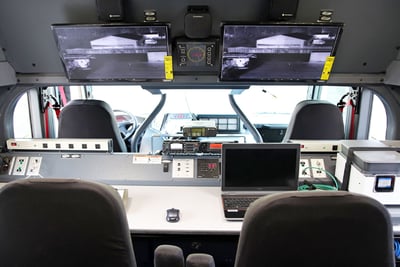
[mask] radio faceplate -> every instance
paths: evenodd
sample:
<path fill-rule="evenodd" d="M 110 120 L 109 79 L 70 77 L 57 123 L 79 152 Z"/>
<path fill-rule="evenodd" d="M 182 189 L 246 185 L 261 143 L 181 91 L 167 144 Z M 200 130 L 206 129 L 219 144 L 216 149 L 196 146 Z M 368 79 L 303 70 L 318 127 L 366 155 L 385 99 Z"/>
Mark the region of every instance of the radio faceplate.
<path fill-rule="evenodd" d="M 162 151 L 163 155 L 196 155 L 194 154 L 220 155 L 221 153 L 222 143 L 210 142 L 202 142 L 195 140 L 168 140 L 163 142 L 163 149 Z"/>

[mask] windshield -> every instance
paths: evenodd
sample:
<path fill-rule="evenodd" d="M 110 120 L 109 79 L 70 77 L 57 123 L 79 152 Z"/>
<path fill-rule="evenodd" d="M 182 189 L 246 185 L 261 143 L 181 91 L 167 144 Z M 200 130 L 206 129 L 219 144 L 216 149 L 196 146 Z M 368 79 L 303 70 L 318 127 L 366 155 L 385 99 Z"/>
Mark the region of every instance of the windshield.
<path fill-rule="evenodd" d="M 251 122 L 257 124 L 288 124 L 290 116 L 296 104 L 307 97 L 309 86 L 253 86 L 239 93 L 234 92 L 234 99 Z M 224 89 L 189 90 L 179 89 L 176 90 L 170 89 L 160 91 L 167 96 L 165 104 L 159 114 L 154 121 L 152 126 L 161 130 L 162 125 L 162 121 L 166 114 L 182 114 L 173 118 L 177 119 L 185 120 L 192 120 L 194 117 L 188 117 L 183 114 L 192 114 L 195 116 L 201 114 L 210 114 L 219 115 L 236 114 L 229 101 L 229 95 L 232 94 L 232 90 Z M 103 100 L 109 103 L 113 109 L 126 110 L 137 116 L 146 117 L 152 112 L 160 100 L 160 95 L 154 95 L 149 92 L 139 87 L 107 86 L 91 86 L 92 98 Z"/>
<path fill-rule="evenodd" d="M 172 138 L 178 138 L 185 135 L 184 128 L 203 127 L 215 128 L 217 132 L 215 136 L 199 134 L 195 138 L 205 138 L 209 140 L 250 143 L 255 142 L 281 142 L 294 109 L 297 103 L 306 99 L 322 99 L 327 100 L 336 105 L 349 93 L 352 87 L 340 86 L 327 86 L 287 85 L 283 86 L 255 85 L 243 90 L 217 89 L 178 89 L 146 90 L 138 86 L 126 85 L 122 86 L 106 85 L 49 87 L 41 92 L 52 102 L 58 100 L 61 106 L 66 106 L 67 102 L 76 99 L 94 99 L 106 101 L 112 108 L 121 133 L 128 148 L 133 152 L 153 153 L 161 149 L 163 141 Z M 50 124 L 46 133 L 46 137 L 57 137 L 57 118 L 51 113 L 47 113 L 54 118 L 49 119 Z M 138 129 L 140 129 L 140 140 L 139 151 L 132 145 L 132 141 Z M 343 119 L 346 123 L 347 113 L 343 111 Z M 16 112 L 15 116 L 23 112 Z M 24 129 L 24 136 L 28 136 Z"/>

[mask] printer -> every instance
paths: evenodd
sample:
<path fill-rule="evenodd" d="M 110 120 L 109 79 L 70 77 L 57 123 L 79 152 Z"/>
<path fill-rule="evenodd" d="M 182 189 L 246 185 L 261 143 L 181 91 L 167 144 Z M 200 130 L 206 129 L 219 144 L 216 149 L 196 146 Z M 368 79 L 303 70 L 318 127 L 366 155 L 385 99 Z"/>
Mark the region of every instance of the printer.
<path fill-rule="evenodd" d="M 335 174 L 339 180 L 348 191 L 363 194 L 375 199 L 385 205 L 400 205 L 400 143 L 388 143 L 371 140 L 343 140 L 337 158 Z"/>

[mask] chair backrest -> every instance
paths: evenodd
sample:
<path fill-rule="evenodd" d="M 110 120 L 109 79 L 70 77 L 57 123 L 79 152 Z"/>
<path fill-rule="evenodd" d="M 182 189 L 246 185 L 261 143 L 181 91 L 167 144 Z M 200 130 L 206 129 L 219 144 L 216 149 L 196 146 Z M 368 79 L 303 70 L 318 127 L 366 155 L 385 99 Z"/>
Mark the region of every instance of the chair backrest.
<path fill-rule="evenodd" d="M 344 131 L 344 126 L 342 114 L 337 106 L 327 101 L 321 100 L 304 100 L 297 104 L 293 112 L 284 137 L 282 142 L 286 142 L 291 139 L 310 140 L 316 139 L 335 140 L 344 139 L 345 136 Z"/>
<path fill-rule="evenodd" d="M 393 231 L 390 217 L 385 207 L 375 200 L 368 197 L 343 191 L 300 191 L 280 193 L 261 198 L 251 204 L 246 213 L 240 235 L 235 263 L 235 267 L 296 266 L 331 266 L 339 267 L 344 266 L 361 267 L 368 266 L 391 267 L 395 266 L 393 243 Z"/>
<path fill-rule="evenodd" d="M 116 190 L 109 186 L 98 183 L 74 179 L 21 179 L 7 184 L 0 189 L 0 259 L 2 266 L 39 266 L 43 267 L 52 266 L 136 266 L 136 262 L 126 215 L 122 201 Z"/>
<path fill-rule="evenodd" d="M 77 100 L 72 100 L 61 110 L 59 118 L 58 137 L 61 138 L 111 138 L 113 141 L 113 152 L 126 152 L 127 148 L 121 135 L 111 107 L 105 101 L 91 99 L 87 100 L 79 99 Z"/>

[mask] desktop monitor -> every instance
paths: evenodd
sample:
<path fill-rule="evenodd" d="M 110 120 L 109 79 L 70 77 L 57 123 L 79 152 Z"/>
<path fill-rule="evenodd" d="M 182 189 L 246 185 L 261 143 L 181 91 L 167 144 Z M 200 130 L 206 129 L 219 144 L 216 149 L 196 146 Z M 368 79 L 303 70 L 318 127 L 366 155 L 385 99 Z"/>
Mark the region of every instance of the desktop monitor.
<path fill-rule="evenodd" d="M 224 81 L 313 81 L 321 80 L 321 76 L 328 57 L 334 56 L 342 30 L 343 24 L 339 23 L 322 24 L 318 23 L 308 24 L 273 23 L 269 24 L 226 24 L 222 25 L 222 40 L 223 44 L 222 53 L 222 59 L 220 79 Z"/>
<path fill-rule="evenodd" d="M 144 24 L 135 25 L 131 24 L 73 24 L 65 25 L 57 24 L 52 26 L 52 30 L 54 34 L 61 59 L 65 68 L 67 76 L 70 80 L 92 81 L 101 80 L 114 80 L 141 81 L 154 80 L 158 81 L 166 79 L 164 60 L 165 56 L 169 55 L 169 48 L 168 25 Z"/>

